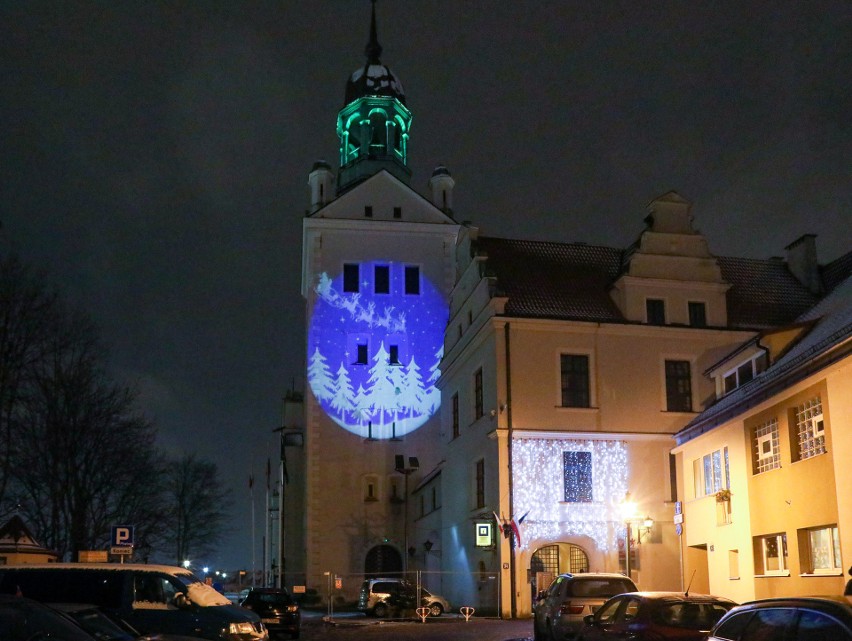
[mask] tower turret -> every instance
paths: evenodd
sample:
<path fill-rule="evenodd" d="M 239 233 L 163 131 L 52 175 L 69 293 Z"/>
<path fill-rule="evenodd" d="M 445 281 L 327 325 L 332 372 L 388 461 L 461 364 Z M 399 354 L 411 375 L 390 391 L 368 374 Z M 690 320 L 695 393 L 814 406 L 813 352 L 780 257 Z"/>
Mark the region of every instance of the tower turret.
<path fill-rule="evenodd" d="M 408 165 L 408 140 L 412 117 L 405 105 L 405 94 L 401 83 L 388 66 L 381 63 L 382 48 L 377 38 L 375 0 L 372 6 L 370 37 L 365 49 L 367 62 L 354 72 L 347 81 L 344 108 L 338 113 L 337 134 L 339 139 L 340 167 L 337 190 L 338 195 L 384 168 L 408 185 L 411 171 Z"/>

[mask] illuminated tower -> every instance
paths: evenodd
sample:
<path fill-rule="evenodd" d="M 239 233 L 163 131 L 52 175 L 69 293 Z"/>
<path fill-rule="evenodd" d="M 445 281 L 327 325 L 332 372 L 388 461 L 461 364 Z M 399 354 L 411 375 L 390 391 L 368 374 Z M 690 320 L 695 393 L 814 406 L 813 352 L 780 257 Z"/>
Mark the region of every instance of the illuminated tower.
<path fill-rule="evenodd" d="M 380 60 L 374 4 L 366 53 L 367 59 L 347 80 L 344 105 L 336 119 L 340 153 L 336 182 L 331 164 L 317 161 L 308 177 L 311 207 L 303 223 L 302 293 L 306 302 L 306 378 L 304 460 L 304 513 L 302 527 L 290 514 L 290 540 L 303 547 L 304 553 L 289 546 L 286 583 L 313 586 L 325 594 L 325 571 L 344 577 L 342 597 L 353 599 L 364 574 L 390 574 L 425 567 L 424 540 L 440 546 L 441 529 L 422 517 L 410 495 L 429 483 L 430 504 L 440 471 L 440 394 L 436 388 L 448 315 L 448 301 L 455 279 L 455 249 L 459 227 L 450 215 L 453 180 L 443 166 L 428 184 L 433 201 L 411 188 L 408 149 L 411 118 L 400 81 Z"/>

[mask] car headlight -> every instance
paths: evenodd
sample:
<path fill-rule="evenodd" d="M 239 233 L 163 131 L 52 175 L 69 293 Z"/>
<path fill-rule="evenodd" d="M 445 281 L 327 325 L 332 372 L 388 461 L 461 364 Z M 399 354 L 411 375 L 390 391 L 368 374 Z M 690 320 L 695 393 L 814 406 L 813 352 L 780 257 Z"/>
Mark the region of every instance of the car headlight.
<path fill-rule="evenodd" d="M 288 605 L 287 608 L 287 612 L 290 613 L 294 613 L 298 612 L 300 606 L 296 605 Z"/>
<path fill-rule="evenodd" d="M 254 632 L 254 628 L 250 622 L 240 622 L 238 623 L 230 623 L 229 628 L 229 634 L 250 634 Z"/>

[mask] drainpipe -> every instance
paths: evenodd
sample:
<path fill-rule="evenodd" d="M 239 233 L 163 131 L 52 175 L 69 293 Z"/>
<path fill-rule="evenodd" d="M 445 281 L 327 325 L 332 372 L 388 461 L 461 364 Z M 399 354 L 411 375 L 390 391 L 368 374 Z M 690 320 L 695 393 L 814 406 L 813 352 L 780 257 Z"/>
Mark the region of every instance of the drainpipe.
<path fill-rule="evenodd" d="M 513 427 L 512 422 L 511 368 L 510 333 L 510 323 L 507 322 L 504 326 L 505 352 L 506 392 L 508 440 L 507 438 L 508 460 L 509 518 L 514 520 L 513 497 L 513 468 L 512 453 L 513 449 L 512 434 Z M 510 572 L 511 594 L 511 618 L 513 619 L 517 617 L 516 577 L 515 538 L 513 533 L 510 539 Z"/>

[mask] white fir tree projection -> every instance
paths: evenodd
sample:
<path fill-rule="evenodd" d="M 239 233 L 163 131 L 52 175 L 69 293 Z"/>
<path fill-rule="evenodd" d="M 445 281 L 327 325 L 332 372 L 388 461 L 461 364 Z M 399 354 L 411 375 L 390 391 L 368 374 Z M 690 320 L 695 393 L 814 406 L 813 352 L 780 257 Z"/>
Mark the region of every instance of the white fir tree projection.
<path fill-rule="evenodd" d="M 443 333 L 447 320 L 447 305 L 437 290 L 421 274 L 416 293 L 405 293 L 405 265 L 399 262 L 359 263 L 358 292 L 344 292 L 342 273 L 333 278 L 326 273 L 320 274 L 315 290 L 317 295 L 311 314 L 308 335 L 308 383 L 313 394 L 327 415 L 341 427 L 364 438 L 385 439 L 402 436 L 422 426 L 440 408 L 440 391 L 434 386 L 440 375 L 439 367 L 443 354 Z M 373 277 L 377 265 L 390 270 L 390 293 L 375 293 Z"/>

